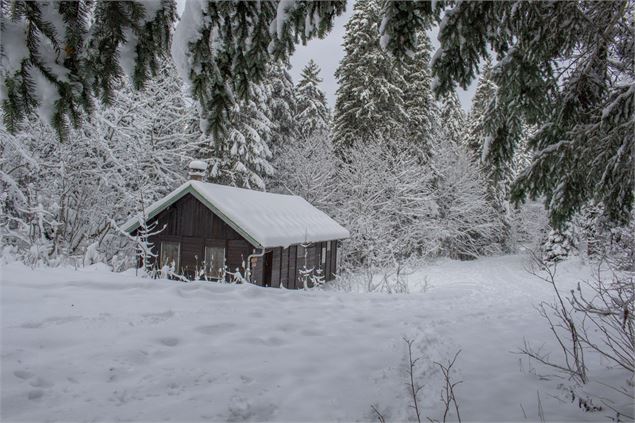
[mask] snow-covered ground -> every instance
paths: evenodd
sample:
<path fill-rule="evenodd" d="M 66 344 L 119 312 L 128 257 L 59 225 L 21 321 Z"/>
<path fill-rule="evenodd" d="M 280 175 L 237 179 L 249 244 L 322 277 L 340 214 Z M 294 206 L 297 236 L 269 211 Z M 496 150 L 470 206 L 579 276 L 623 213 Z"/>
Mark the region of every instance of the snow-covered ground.
<path fill-rule="evenodd" d="M 413 419 L 406 383 L 406 346 L 402 337 L 415 339 L 415 356 L 421 356 L 415 373 L 425 388 L 420 393 L 424 417 L 441 418 L 442 406 L 440 401 L 441 375 L 433 361 L 445 361 L 460 348 L 454 378 L 464 381 L 455 388 L 463 421 L 513 421 L 538 420 L 539 396 L 546 420 L 592 421 L 605 419 L 608 413 L 585 413 L 566 399 L 566 381 L 515 353 L 525 338 L 557 352 L 547 328 L 533 307 L 539 300 L 553 298 L 549 286 L 525 272 L 526 256 L 506 256 L 463 262 L 446 260 L 424 267 L 409 277 L 410 295 L 360 294 L 319 291 L 297 291 L 207 283 L 185 283 L 137 278 L 133 273 L 113 274 L 98 265 L 88 269 L 29 269 L 15 262 L 2 267 L 1 421 L 142 421 L 263 420 L 286 421 L 342 421 L 377 420 L 370 409 L 372 403 L 391 421 Z M 589 275 L 590 270 L 575 259 L 563 264 L 558 274 L 566 287 Z"/>

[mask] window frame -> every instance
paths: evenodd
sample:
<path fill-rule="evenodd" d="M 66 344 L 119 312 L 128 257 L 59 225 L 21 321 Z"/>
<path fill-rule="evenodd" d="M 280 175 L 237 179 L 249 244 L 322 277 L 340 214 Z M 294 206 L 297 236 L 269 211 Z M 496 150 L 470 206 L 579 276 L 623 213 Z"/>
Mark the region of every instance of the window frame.
<path fill-rule="evenodd" d="M 174 272 L 178 274 L 180 271 L 180 262 L 181 246 L 181 242 L 175 241 L 163 240 L 160 245 L 161 251 L 160 250 L 159 262 L 160 270 L 165 266 L 164 259 L 165 246 L 169 245 L 176 246 L 177 249 Z"/>
<path fill-rule="evenodd" d="M 223 278 L 223 270 L 225 266 L 226 260 L 226 248 L 223 246 L 205 245 L 204 248 L 205 278 L 210 279 L 219 280 Z M 218 268 L 217 275 L 212 275 L 208 268 L 207 260 L 208 258 L 208 250 L 211 251 L 215 249 L 218 250 L 222 250 L 222 267 Z"/>

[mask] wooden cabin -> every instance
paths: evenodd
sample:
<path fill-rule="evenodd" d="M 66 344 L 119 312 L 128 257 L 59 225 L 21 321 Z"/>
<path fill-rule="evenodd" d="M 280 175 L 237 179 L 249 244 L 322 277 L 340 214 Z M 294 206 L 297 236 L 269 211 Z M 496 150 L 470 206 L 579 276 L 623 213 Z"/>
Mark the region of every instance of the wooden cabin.
<path fill-rule="evenodd" d="M 150 258 L 152 267 L 158 270 L 168 267 L 174 273 L 190 279 L 229 280 L 238 272 L 247 280 L 257 285 L 295 289 L 304 287 L 300 271 L 305 267 L 323 276 L 324 280 L 332 280 L 337 270 L 337 257 L 338 241 L 349 237 L 349 232 L 324 213 L 311 205 L 301 197 L 270 193 L 201 182 L 204 164 L 193 162 L 190 166 L 191 179 L 146 209 L 146 226 L 137 217 L 124 224 L 124 229 L 131 234 L 137 234 L 142 227 L 151 225 L 161 232 L 148 237 L 157 258 Z"/>

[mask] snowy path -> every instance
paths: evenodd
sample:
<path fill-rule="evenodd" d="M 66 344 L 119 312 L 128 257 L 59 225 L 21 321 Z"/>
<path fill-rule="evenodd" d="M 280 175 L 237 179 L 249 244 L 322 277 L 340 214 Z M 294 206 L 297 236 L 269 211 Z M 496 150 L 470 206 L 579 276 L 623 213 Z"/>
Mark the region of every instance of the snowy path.
<path fill-rule="evenodd" d="M 410 276 L 412 295 L 391 295 L 289 291 L 252 287 L 148 280 L 101 271 L 31 270 L 14 263 L 2 268 L 1 399 L 3 421 L 110 421 L 121 420 L 164 421 L 240 420 L 313 421 L 375 420 L 369 405 L 376 404 L 390 422 L 412 418 L 405 386 L 405 345 L 401 337 L 416 338 L 416 355 L 423 355 L 417 374 L 427 387 L 422 391 L 424 416 L 439 418 L 440 375 L 432 361 L 444 361 L 460 347 L 456 378 L 464 381 L 457 389 L 463 420 L 524 420 L 521 403 L 530 421 L 537 418 L 537 393 L 540 389 L 547 420 L 595 420 L 599 418 L 553 398 L 555 381 L 542 381 L 529 371 L 528 362 L 509 352 L 518 349 L 524 336 L 534 341 L 552 343 L 533 306 L 539 299 L 552 297 L 548 286 L 523 272 L 524 257 L 510 256 L 467 262 L 442 261 Z M 560 273 L 570 283 L 588 274 L 588 270 L 576 262 L 566 263 Z M 424 278 L 429 280 L 429 289 L 421 292 Z"/>

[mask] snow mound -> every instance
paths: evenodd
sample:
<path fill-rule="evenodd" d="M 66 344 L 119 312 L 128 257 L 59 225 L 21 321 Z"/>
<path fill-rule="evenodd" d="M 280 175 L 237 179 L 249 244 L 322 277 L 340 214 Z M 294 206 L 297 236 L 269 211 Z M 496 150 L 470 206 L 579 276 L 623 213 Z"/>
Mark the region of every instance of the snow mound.
<path fill-rule="evenodd" d="M 435 362 L 444 362 L 459 349 L 463 350 L 456 364 L 457 395 L 463 421 L 538 421 L 537 391 L 546 417 L 554 421 L 596 421 L 605 415 L 586 413 L 564 399 L 563 379 L 541 379 L 535 364 L 513 354 L 526 337 L 556 351 L 547 327 L 538 318 L 534 305 L 539 300 L 552 298 L 550 288 L 524 272 L 525 258 L 514 256 L 463 262 L 447 260 L 421 268 L 409 278 L 413 295 L 351 294 L 326 291 L 293 291 L 238 285 L 144 279 L 105 271 L 79 272 L 69 269 L 29 269 L 15 262 L 2 268 L 1 325 L 2 340 L 0 404 L 2 421 L 210 421 L 374 421 L 371 403 L 384 413 L 388 422 L 414 419 L 406 384 L 405 337 L 415 340 L 413 355 L 419 357 L 415 376 L 425 385 L 420 398 L 425 417 L 442 420 L 441 377 Z M 561 269 L 564 286 L 573 286 L 577 279 L 588 275 L 588 269 L 575 262 L 565 262 Z"/>

